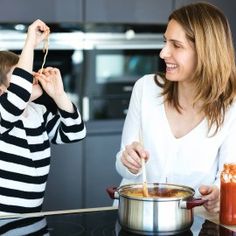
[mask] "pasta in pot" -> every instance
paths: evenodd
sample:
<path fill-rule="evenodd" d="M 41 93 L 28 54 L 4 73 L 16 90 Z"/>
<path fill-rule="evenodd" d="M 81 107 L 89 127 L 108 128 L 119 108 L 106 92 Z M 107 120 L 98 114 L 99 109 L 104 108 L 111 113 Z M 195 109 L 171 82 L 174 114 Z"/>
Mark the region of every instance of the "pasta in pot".
<path fill-rule="evenodd" d="M 162 188 L 149 188 L 148 190 L 149 196 L 147 197 L 152 198 L 186 198 L 191 196 L 191 193 L 188 191 L 180 189 Z M 126 189 L 122 190 L 121 194 L 130 197 L 136 197 L 145 198 L 145 196 L 143 194 L 143 189 L 141 188 L 128 188 L 130 189 Z"/>

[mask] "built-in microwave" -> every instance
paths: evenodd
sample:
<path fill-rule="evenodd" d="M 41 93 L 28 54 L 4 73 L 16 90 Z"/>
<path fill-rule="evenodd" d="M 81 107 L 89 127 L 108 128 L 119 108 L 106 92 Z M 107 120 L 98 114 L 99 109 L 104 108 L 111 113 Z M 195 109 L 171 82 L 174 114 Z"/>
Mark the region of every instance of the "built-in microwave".
<path fill-rule="evenodd" d="M 135 34 L 135 32 L 130 31 L 123 33 L 103 34 L 99 33 L 86 36 L 86 43 L 84 50 L 85 74 L 86 80 L 83 81 L 83 112 L 84 120 L 115 119 L 123 119 L 126 115 L 133 86 L 136 80 L 146 74 L 161 72 L 165 71 L 165 65 L 162 59 L 160 59 L 159 54 L 163 46 L 163 38 L 162 34 Z"/>

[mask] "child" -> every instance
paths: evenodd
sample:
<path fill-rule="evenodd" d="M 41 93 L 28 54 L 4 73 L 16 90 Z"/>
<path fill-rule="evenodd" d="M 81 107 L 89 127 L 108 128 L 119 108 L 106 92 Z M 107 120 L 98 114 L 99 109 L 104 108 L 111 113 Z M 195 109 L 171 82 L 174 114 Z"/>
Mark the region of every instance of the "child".
<path fill-rule="evenodd" d="M 29 26 L 26 40 L 20 57 L 10 52 L 0 52 L 0 158 L 0 214 L 9 213 L 27 213 L 40 211 L 42 207 L 47 179 L 50 167 L 50 142 L 57 144 L 75 142 L 84 138 L 86 134 L 86 129 L 80 115 L 78 110 L 68 97 L 64 90 L 61 75 L 59 70 L 55 68 L 49 67 L 37 73 L 33 73 L 33 63 L 34 49 L 49 35 L 49 29 L 45 23 L 40 20 L 37 20 Z M 54 101 L 57 106 L 57 114 L 49 112 L 44 105 L 34 103 L 33 101 L 42 95 L 42 88 Z"/>

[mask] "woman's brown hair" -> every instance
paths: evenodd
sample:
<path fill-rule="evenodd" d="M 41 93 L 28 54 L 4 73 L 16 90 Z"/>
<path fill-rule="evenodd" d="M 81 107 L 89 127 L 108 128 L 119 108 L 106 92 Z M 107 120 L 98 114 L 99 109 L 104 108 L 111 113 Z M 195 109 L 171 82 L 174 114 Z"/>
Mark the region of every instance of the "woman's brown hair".
<path fill-rule="evenodd" d="M 11 68 L 17 64 L 19 59 L 18 55 L 10 51 L 0 51 L 0 85 L 5 84 L 3 85 L 7 85 L 8 81 L 7 80 L 7 74 L 10 72 Z"/>
<path fill-rule="evenodd" d="M 215 125 L 215 134 L 223 123 L 227 108 L 231 105 L 235 98 L 236 92 L 236 80 L 235 57 L 231 30 L 227 19 L 221 11 L 216 7 L 208 3 L 198 2 L 200 3 L 191 4 L 184 6 L 176 10 L 169 16 L 169 20 L 175 20 L 182 26 L 185 31 L 187 39 L 194 43 L 197 56 L 197 64 L 196 69 L 193 73 L 193 82 L 195 86 L 195 91 L 194 104 L 199 101 L 201 101 L 203 111 L 208 121 L 209 130 Z M 156 83 L 163 88 L 163 94 L 165 97 L 167 102 L 172 105 L 181 113 L 181 107 L 178 98 L 178 82 L 169 81 L 163 77 L 163 82 L 159 82 L 156 74 L 155 79 Z"/>

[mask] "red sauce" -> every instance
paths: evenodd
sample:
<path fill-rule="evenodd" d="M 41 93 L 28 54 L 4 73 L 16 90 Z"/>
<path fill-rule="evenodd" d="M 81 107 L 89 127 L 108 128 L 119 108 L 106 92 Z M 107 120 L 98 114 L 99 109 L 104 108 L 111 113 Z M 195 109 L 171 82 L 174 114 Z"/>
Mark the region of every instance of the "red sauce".
<path fill-rule="evenodd" d="M 221 174 L 221 187 L 220 206 L 220 222 L 221 224 L 230 225 L 236 225 L 236 163 L 234 164 L 226 164 L 224 165 L 224 169 Z"/>

